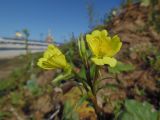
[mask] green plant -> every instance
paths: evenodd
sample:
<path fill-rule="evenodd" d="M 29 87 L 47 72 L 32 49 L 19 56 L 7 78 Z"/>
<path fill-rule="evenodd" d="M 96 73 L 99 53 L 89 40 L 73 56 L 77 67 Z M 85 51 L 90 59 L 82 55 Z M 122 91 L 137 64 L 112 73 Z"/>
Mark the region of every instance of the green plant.
<path fill-rule="evenodd" d="M 11 103 L 14 105 L 23 105 L 24 104 L 23 97 L 22 93 L 20 93 L 16 91 L 17 92 L 12 92 L 10 93 Z"/>
<path fill-rule="evenodd" d="M 9 112 L 1 112 L 0 110 L 0 120 L 6 120 L 6 118 L 11 116 L 11 113 Z"/>
<path fill-rule="evenodd" d="M 108 68 L 109 72 L 110 73 L 114 74 L 118 74 L 122 72 L 127 72 L 132 71 L 136 68 L 131 64 L 125 64 L 121 62 L 118 62 L 116 66 L 113 68 L 114 67 L 110 67 Z"/>
<path fill-rule="evenodd" d="M 119 120 L 158 120 L 160 119 L 159 116 L 158 117 L 159 112 L 155 110 L 153 106 L 149 103 L 148 102 L 144 102 L 142 103 L 135 100 L 126 100 L 124 105 L 125 109 L 124 110 L 119 117 Z"/>
<path fill-rule="evenodd" d="M 42 94 L 43 93 L 42 88 L 39 87 L 37 83 L 34 79 L 30 79 L 32 80 L 28 80 L 27 83 L 26 88 L 27 86 L 27 88 L 33 95 L 38 96 Z"/>
<path fill-rule="evenodd" d="M 3 94 L 3 92 L 10 91 L 10 90 L 15 88 L 16 86 L 20 86 L 18 85 L 17 84 L 17 83 L 22 76 L 23 76 L 23 72 L 25 72 L 21 69 L 18 68 L 14 70 L 13 71 L 10 76 L 6 79 L 2 80 L 0 80 L 0 94 Z"/>
<path fill-rule="evenodd" d="M 66 101 L 64 105 L 63 114 L 63 119 L 66 120 L 79 120 L 79 116 L 77 112 L 75 111 L 74 107 L 71 103 L 70 101 Z"/>
<path fill-rule="evenodd" d="M 98 105 L 96 95 L 98 91 L 97 87 L 96 87 L 98 82 L 101 78 L 100 77 L 100 70 L 102 66 L 106 64 L 111 67 L 115 67 L 117 63 L 117 61 L 114 57 L 114 56 L 120 49 L 122 45 L 122 42 L 121 42 L 119 37 L 116 35 L 112 37 L 109 36 L 107 31 L 105 30 L 94 30 L 91 34 L 87 34 L 86 37 L 86 41 L 85 41 L 83 36 L 81 35 L 78 41 L 78 47 L 79 55 L 81 59 L 81 64 L 80 68 L 76 68 L 76 65 L 74 65 L 74 62 L 68 62 L 66 58 L 62 52 L 54 45 L 49 45 L 47 50 L 44 53 L 43 57 L 39 59 L 38 63 L 37 64 L 38 66 L 44 69 L 61 69 L 62 73 L 57 76 L 57 77 L 53 79 L 52 83 L 55 84 L 61 84 L 62 79 L 63 80 L 68 80 L 72 78 L 76 79 L 77 85 L 79 88 L 83 88 L 82 92 L 82 96 L 87 96 L 88 100 L 91 104 L 94 109 L 95 109 L 95 113 L 97 114 L 97 119 L 101 119 L 104 117 L 104 113 L 102 109 Z M 67 106 L 67 110 L 72 108 L 71 107 L 68 103 Z M 72 114 L 71 113 L 71 118 L 72 116 L 76 114 Z M 86 42 L 88 45 L 89 50 L 87 47 Z M 76 70 L 79 69 L 81 70 Z"/>

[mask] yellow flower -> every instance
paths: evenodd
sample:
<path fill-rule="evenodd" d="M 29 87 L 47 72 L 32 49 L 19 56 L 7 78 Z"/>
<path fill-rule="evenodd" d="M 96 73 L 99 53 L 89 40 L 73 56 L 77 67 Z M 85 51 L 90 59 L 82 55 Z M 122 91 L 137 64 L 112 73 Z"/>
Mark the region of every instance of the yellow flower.
<path fill-rule="evenodd" d="M 37 64 L 38 66 L 44 69 L 62 69 L 67 70 L 71 67 L 70 66 L 67 62 L 65 57 L 59 49 L 55 46 L 51 44 L 49 44 L 47 49 L 44 53 L 43 57 L 39 59 L 38 63 Z"/>
<path fill-rule="evenodd" d="M 112 67 L 114 67 L 116 65 L 117 61 L 113 56 L 119 51 L 122 45 L 122 42 L 121 42 L 119 37 L 117 35 L 113 36 L 113 37 L 112 39 L 109 35 L 108 37 L 108 32 L 106 30 L 98 31 L 100 30 L 96 30 L 91 33 L 92 34 L 87 34 L 86 37 L 87 42 L 94 56 L 94 57 L 91 58 L 91 59 L 95 64 L 100 65 L 108 64 L 109 65 Z"/>

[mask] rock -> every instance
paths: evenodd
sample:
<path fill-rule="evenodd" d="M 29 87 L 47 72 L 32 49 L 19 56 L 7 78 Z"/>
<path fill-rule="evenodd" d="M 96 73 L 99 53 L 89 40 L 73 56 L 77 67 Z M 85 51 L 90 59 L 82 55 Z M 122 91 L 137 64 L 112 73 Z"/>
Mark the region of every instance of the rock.
<path fill-rule="evenodd" d="M 40 74 L 37 80 L 38 85 L 40 86 L 44 86 L 50 83 L 52 80 L 55 74 L 55 72 L 51 71 L 45 71 L 43 72 L 41 73 L 43 74 Z"/>
<path fill-rule="evenodd" d="M 52 104 L 51 97 L 50 96 L 46 94 L 47 95 L 44 95 L 40 97 L 36 100 L 33 102 L 33 107 L 32 105 L 33 108 L 32 109 L 36 111 L 38 111 L 44 114 L 45 113 L 46 113 L 52 110 L 53 106 L 53 102 Z"/>

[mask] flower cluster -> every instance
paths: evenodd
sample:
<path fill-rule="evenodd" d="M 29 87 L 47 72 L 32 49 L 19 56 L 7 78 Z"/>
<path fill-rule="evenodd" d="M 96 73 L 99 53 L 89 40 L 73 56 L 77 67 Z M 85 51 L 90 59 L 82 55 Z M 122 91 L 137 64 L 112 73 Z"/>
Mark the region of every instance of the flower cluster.
<path fill-rule="evenodd" d="M 111 38 L 108 34 L 106 30 L 98 31 L 100 30 L 96 30 L 91 33 L 86 35 L 86 40 L 90 49 L 93 54 L 93 57 L 90 59 L 97 65 L 102 65 L 107 64 L 112 67 L 113 67 L 116 65 L 117 61 L 113 56 L 119 51 L 122 45 L 122 42 L 121 42 L 119 37 L 116 35 Z M 65 74 L 60 76 L 57 80 L 58 80 L 67 76 L 70 74 L 71 74 L 72 69 L 71 65 L 67 62 L 65 57 L 59 49 L 54 45 L 50 44 L 47 49 L 44 53 L 43 57 L 39 59 L 38 63 L 36 64 L 40 67 L 44 69 L 63 69 Z M 81 38 L 78 43 L 79 48 L 79 52 L 83 60 L 83 57 L 87 58 L 85 52 L 86 54 L 85 40 L 84 42 L 82 35 Z"/>

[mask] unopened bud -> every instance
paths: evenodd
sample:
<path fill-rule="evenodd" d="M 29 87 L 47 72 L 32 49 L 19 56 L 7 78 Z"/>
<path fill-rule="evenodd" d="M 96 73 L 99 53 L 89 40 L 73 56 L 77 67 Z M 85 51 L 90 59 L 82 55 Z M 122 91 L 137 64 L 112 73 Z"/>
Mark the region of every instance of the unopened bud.
<path fill-rule="evenodd" d="M 84 58 L 82 57 L 86 56 L 86 47 L 85 42 L 83 38 L 83 35 L 80 35 L 80 37 L 78 41 L 79 52 L 81 57 Z"/>

